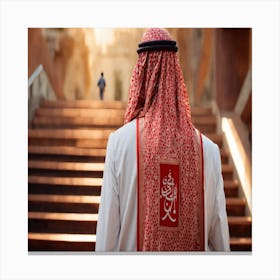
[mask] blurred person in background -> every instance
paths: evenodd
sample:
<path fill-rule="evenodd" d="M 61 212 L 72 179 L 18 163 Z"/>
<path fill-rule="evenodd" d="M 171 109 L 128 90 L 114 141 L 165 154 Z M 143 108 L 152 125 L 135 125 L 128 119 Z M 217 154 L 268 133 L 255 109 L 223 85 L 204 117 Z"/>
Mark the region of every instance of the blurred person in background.
<path fill-rule="evenodd" d="M 99 88 L 99 92 L 100 100 L 103 100 L 104 96 L 104 92 L 106 85 L 106 83 L 103 72 L 101 72 L 101 75 L 98 81 L 97 85 Z"/>

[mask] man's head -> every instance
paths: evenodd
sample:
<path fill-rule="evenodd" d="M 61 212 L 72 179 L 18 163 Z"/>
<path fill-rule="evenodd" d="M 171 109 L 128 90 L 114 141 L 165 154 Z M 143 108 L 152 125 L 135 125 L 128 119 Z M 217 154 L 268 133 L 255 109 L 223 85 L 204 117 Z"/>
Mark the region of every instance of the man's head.
<path fill-rule="evenodd" d="M 176 41 L 171 40 L 171 37 L 168 32 L 164 29 L 154 28 L 150 28 L 152 29 L 149 29 L 145 32 L 141 42 L 138 46 L 139 46 L 137 53 L 139 54 L 143 52 L 154 51 L 159 51 L 164 50 L 166 51 L 177 52 L 178 49 L 176 45 Z"/>
<path fill-rule="evenodd" d="M 132 74 L 129 93 L 128 107 L 125 116 L 125 123 L 126 123 L 137 117 L 142 117 L 148 114 L 154 114 L 151 112 L 157 111 L 155 107 L 159 108 L 160 106 L 162 113 L 166 109 L 183 107 L 178 105 L 178 102 L 182 102 L 189 118 L 190 114 L 187 92 L 184 82 L 183 74 L 180 65 L 178 57 L 176 53 L 178 49 L 174 40 L 166 29 L 156 28 L 150 28 L 145 31 L 137 50 L 138 54 L 138 59 Z"/>
<path fill-rule="evenodd" d="M 103 77 L 103 72 L 101 72 L 101 76 Z"/>

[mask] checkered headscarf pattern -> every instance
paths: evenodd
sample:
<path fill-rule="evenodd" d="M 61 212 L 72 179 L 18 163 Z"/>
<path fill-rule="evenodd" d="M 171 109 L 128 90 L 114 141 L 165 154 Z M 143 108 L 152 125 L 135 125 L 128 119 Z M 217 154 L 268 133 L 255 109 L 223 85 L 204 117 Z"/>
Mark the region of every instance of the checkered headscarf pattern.
<path fill-rule="evenodd" d="M 201 239 L 199 237 L 201 226 L 199 211 L 201 211 L 200 182 L 200 145 L 193 125 L 191 120 L 188 96 L 177 54 L 170 51 L 161 50 L 144 52 L 139 54 L 137 63 L 133 71 L 130 86 L 128 104 L 125 116 L 125 123 L 137 118 L 144 117 L 144 139 L 143 156 L 140 160 L 140 166 L 144 170 L 142 179 L 144 186 L 144 205 L 139 206 L 143 209 L 144 217 L 143 245 L 138 250 L 157 251 L 193 251 L 202 249 Z M 179 197 L 179 227 L 175 230 L 161 229 L 159 225 L 159 170 L 160 161 L 174 159 L 179 163 L 180 192 Z M 171 35 L 164 29 L 152 28 L 145 31 L 141 42 L 160 40 L 172 40 Z"/>

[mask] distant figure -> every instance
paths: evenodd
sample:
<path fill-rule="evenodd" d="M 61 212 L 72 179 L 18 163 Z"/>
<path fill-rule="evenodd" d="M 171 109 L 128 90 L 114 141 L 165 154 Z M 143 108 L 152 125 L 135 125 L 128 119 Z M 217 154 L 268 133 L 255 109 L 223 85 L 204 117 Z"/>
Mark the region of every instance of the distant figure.
<path fill-rule="evenodd" d="M 99 87 L 100 95 L 100 100 L 104 100 L 103 99 L 104 90 L 106 86 L 106 82 L 103 76 L 103 72 L 101 72 L 101 76 L 98 81 L 97 86 Z"/>

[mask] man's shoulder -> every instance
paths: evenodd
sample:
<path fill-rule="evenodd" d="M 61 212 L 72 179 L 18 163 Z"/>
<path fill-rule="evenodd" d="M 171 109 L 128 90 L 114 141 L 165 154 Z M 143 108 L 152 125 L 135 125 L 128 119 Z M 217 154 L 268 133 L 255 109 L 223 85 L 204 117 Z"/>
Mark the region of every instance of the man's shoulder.
<path fill-rule="evenodd" d="M 114 142 L 126 142 L 130 141 L 135 138 L 136 131 L 135 120 L 134 120 L 130 122 L 126 124 L 125 124 L 112 133 L 110 137 L 111 137 Z"/>
<path fill-rule="evenodd" d="M 215 156 L 219 155 L 219 148 L 217 144 L 212 141 L 209 137 L 203 134 L 202 133 L 203 146 L 204 154 L 208 157 Z"/>
<path fill-rule="evenodd" d="M 118 136 L 122 136 L 135 130 L 135 120 L 133 120 L 125 124 L 119 128 L 113 133 Z"/>
<path fill-rule="evenodd" d="M 201 133 L 203 142 L 203 145 L 207 147 L 207 148 L 214 149 L 217 147 L 217 144 L 212 141 L 209 137 L 204 134 Z"/>
<path fill-rule="evenodd" d="M 202 135 L 203 145 L 203 149 L 204 159 L 206 163 L 209 168 L 217 168 L 218 165 L 220 160 L 220 153 L 219 146 L 215 143 L 208 137 L 206 135 Z"/>

